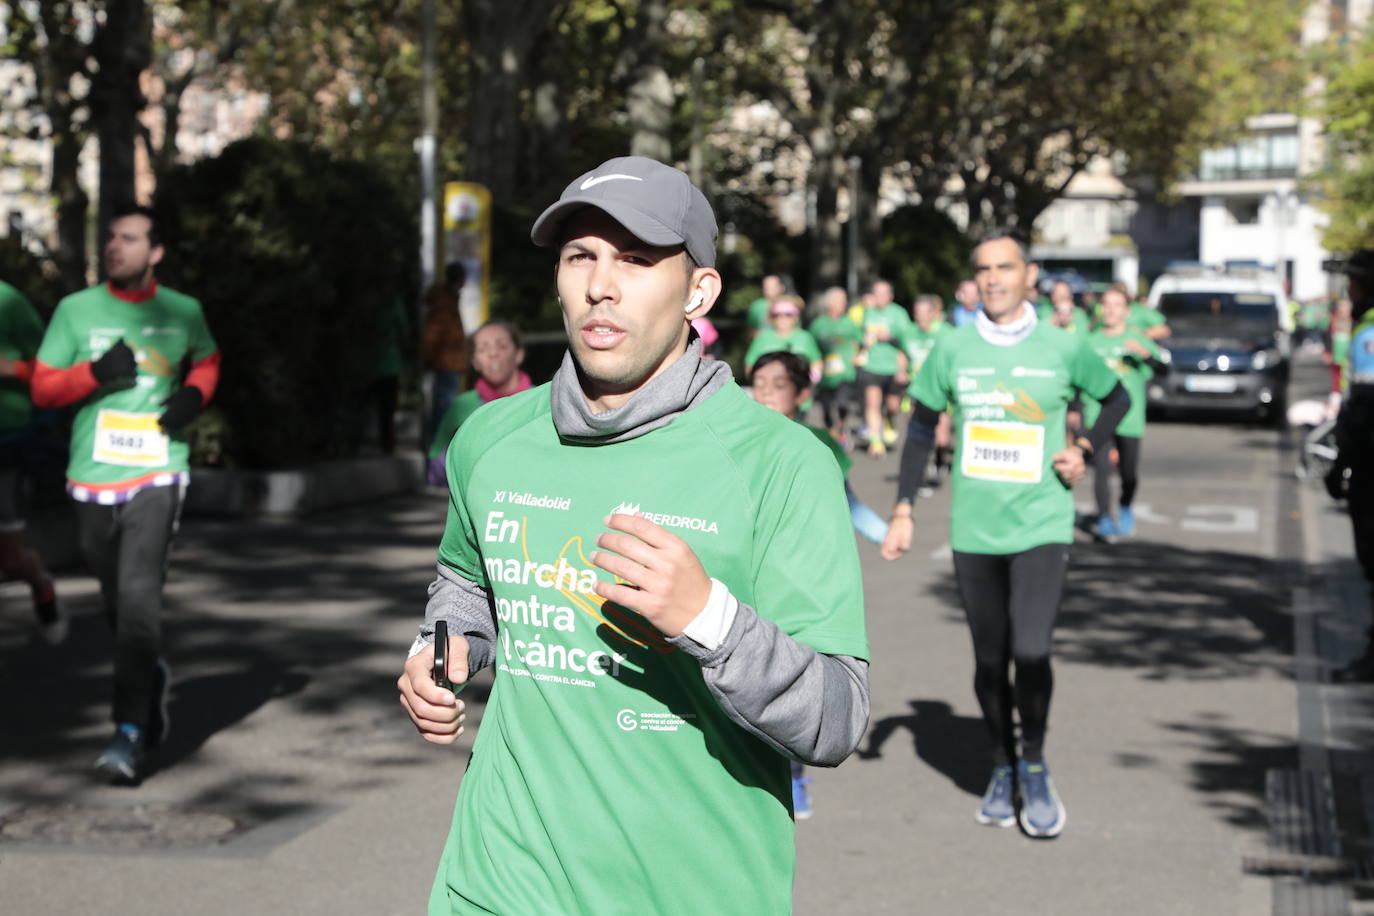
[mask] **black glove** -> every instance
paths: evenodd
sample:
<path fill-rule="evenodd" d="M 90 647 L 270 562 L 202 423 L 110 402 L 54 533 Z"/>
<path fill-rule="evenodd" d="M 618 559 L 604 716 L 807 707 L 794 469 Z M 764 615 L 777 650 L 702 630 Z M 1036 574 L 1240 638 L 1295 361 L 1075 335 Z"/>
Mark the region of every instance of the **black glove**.
<path fill-rule="evenodd" d="M 1324 477 L 1324 485 L 1330 497 L 1337 502 L 1347 498 L 1349 485 L 1348 468 L 1337 462 Z"/>
<path fill-rule="evenodd" d="M 200 409 L 203 403 L 201 390 L 194 386 L 187 386 L 181 388 L 162 402 L 165 409 L 158 421 L 163 430 L 168 433 L 177 431 L 191 421 Z"/>
<path fill-rule="evenodd" d="M 107 385 L 120 380 L 131 379 L 136 375 L 137 367 L 134 352 L 121 338 L 98 359 L 93 361 L 91 365 L 92 374 L 100 384 Z"/>

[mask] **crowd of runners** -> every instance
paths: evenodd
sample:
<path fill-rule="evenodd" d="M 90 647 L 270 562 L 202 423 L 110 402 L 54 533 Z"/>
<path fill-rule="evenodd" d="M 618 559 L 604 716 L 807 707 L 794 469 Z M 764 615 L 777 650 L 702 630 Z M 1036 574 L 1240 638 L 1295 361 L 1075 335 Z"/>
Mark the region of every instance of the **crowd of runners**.
<path fill-rule="evenodd" d="M 855 531 L 893 562 L 909 552 L 916 523 L 948 524 L 955 580 L 972 641 L 973 694 L 981 710 L 992 764 L 975 821 L 1052 839 L 1068 821 L 1048 764 L 1053 635 L 1077 525 L 1107 544 L 1136 534 L 1132 505 L 1141 486 L 1146 384 L 1163 366 L 1167 324 L 1121 283 L 1088 294 L 1040 273 L 1016 230 L 991 230 L 973 246 L 969 277 L 953 286 L 953 302 L 876 277 L 856 300 L 835 286 L 806 302 L 781 274 L 766 277 L 740 328 L 707 318 L 722 295 L 713 210 L 684 173 L 649 159 L 625 156 L 579 176 L 534 222 L 532 242 L 550 250 L 569 348 L 552 380 L 537 386 L 525 371 L 521 330 L 502 320 L 430 334 L 449 376 L 472 370 L 475 385 L 460 395 L 454 377 L 437 386 L 427 452 L 430 482 L 447 497 L 447 519 L 422 624 L 397 683 L 402 705 L 427 742 L 450 744 L 464 731 L 463 685 L 482 667 L 497 671 L 430 898 L 430 912 L 783 912 L 791 905 L 794 820 L 811 816 L 806 765 L 837 766 L 859 745 L 868 718 L 868 646 Z M 38 631 L 57 644 L 67 627 L 50 575 L 24 541 L 24 457 L 18 445 L 33 408 L 74 408 L 67 475 L 83 559 L 97 579 L 113 642 L 112 739 L 94 765 L 109 780 L 137 784 L 146 754 L 167 737 L 169 669 L 161 634 L 161 592 L 189 472 L 185 428 L 218 387 L 219 353 L 196 300 L 156 283 L 163 245 L 154 213 L 133 207 L 112 219 L 105 254 L 106 282 L 61 300 L 46 328 L 19 291 L 0 283 L 0 445 L 0 511 L 0 571 L 29 583 Z M 1350 404 L 1341 427 L 1347 458 L 1330 482 L 1358 505 L 1357 548 L 1368 566 L 1374 502 L 1358 459 L 1365 444 L 1371 309 L 1352 267 L 1356 305 L 1334 315 Z M 896 486 L 882 512 L 863 504 L 845 479 L 856 461 L 889 462 Z M 1071 489 L 1091 472 L 1096 511 L 1079 519 Z M 919 507 L 943 483 L 951 488 L 948 520 Z M 723 358 L 734 332 L 739 373 Z M 452 290 L 431 311 L 453 308 Z"/>

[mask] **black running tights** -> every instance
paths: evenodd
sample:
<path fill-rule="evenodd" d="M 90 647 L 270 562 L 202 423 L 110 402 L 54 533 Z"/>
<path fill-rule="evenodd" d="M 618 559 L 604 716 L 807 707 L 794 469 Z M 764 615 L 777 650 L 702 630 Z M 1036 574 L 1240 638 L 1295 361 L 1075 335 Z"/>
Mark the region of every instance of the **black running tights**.
<path fill-rule="evenodd" d="M 1119 505 L 1123 507 L 1131 507 L 1138 484 L 1138 476 L 1141 453 L 1141 437 L 1114 435 L 1094 453 L 1094 490 L 1099 516 L 1111 515 L 1111 487 L 1112 465 L 1110 453 L 1114 446 L 1118 453 L 1117 469 L 1121 478 Z"/>
<path fill-rule="evenodd" d="M 1046 544 L 1015 554 L 1001 555 L 954 552 L 954 566 L 958 586 L 972 638 L 975 658 L 974 689 L 991 739 L 994 765 L 1010 765 L 1017 757 L 1013 709 L 1020 716 L 1021 758 L 1030 762 L 1043 762 L 1043 750 L 1053 684 L 1050 656 L 1052 630 L 1063 593 L 1069 555 L 1067 544 Z M 1016 669 L 1014 683 L 1010 671 L 1013 661 Z"/>

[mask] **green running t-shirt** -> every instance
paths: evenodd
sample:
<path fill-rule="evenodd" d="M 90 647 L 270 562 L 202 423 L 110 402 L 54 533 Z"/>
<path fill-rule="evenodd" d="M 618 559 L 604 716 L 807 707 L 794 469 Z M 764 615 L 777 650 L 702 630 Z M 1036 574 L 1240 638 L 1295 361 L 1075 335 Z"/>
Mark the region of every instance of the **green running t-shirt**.
<path fill-rule="evenodd" d="M 430 902 L 430 914 L 734 913 L 743 916 L 790 913 L 794 859 L 789 760 L 727 718 L 704 681 L 700 662 L 673 647 L 639 615 L 604 601 L 593 592 L 595 580 L 610 578 L 588 560 L 608 513 L 636 512 L 685 540 L 710 575 L 783 632 L 823 653 L 867 658 L 861 576 L 839 468 L 811 432 L 728 385 L 666 426 L 622 443 L 593 446 L 560 441 L 551 417 L 549 384 L 493 403 L 474 414 L 446 456 L 452 498 L 438 561 L 489 590 L 498 628 L 494 684 L 462 784 Z"/>
<path fill-rule="evenodd" d="M 836 318 L 823 315 L 815 319 L 808 328 L 821 350 L 823 363 L 822 377 L 818 384 L 820 389 L 829 389 L 854 380 L 856 376 L 854 361 L 863 339 L 862 329 L 846 314 Z"/>
<path fill-rule="evenodd" d="M 863 321 L 864 341 L 866 348 L 862 366 L 867 372 L 882 375 L 896 375 L 899 364 L 899 347 L 904 334 L 912 324 L 910 317 L 899 305 L 892 303 L 880 308 L 870 307 L 864 308 Z M 879 332 L 885 328 L 888 340 L 880 340 Z"/>
<path fill-rule="evenodd" d="M 829 449 L 840 467 L 842 476 L 846 478 L 853 465 L 853 460 L 840 443 L 824 428 L 808 424 L 801 424 L 808 430 L 824 445 Z"/>
<path fill-rule="evenodd" d="M 483 402 L 477 390 L 474 388 L 455 397 L 442 416 L 433 436 L 428 454 L 430 459 L 443 457 L 453 437 L 460 427 Z"/>
<path fill-rule="evenodd" d="M 1143 331 L 1147 331 L 1152 328 L 1166 324 L 1166 318 L 1156 309 L 1138 304 L 1132 304 L 1129 309 L 1127 320 L 1127 327 Z"/>
<path fill-rule="evenodd" d="M 19 290 L 0 280 L 0 356 L 12 361 L 30 360 L 34 357 L 43 336 L 43 325 L 40 317 L 33 305 Z M 29 423 L 32 411 L 32 403 L 28 384 L 16 377 L 0 378 L 0 432 L 10 432 L 22 429 Z"/>
<path fill-rule="evenodd" d="M 910 378 L 908 393 L 914 395 L 916 388 L 916 380 L 929 355 L 938 339 L 953 328 L 942 321 L 934 323 L 929 331 L 922 330 L 919 324 L 913 321 L 902 337 L 902 346 L 908 358 L 908 371 Z"/>
<path fill-rule="evenodd" d="M 749 328 L 756 330 L 762 330 L 769 327 L 768 320 L 771 302 L 767 297 L 760 297 L 751 302 L 746 315 L 746 323 Z"/>
<path fill-rule="evenodd" d="M 1075 306 L 1069 320 L 1071 324 L 1066 328 L 1059 328 L 1070 333 L 1087 333 L 1090 329 L 1091 322 L 1086 312 L 1081 308 Z M 1052 303 L 1040 306 L 1037 310 L 1038 317 L 1041 322 L 1052 325 L 1052 319 L 1056 311 Z"/>
<path fill-rule="evenodd" d="M 1087 337 L 1088 344 L 1117 376 L 1131 399 L 1130 407 L 1114 432 L 1121 436 L 1140 437 L 1144 435 L 1146 423 L 1146 384 L 1153 375 L 1153 371 L 1144 357 L 1127 350 L 1126 341 L 1133 340 L 1145 347 L 1150 357 L 1158 359 L 1160 352 L 1156 343 L 1137 330 L 1129 328 L 1114 336 L 1098 330 Z M 1092 427 L 1100 412 L 1100 403 L 1094 398 L 1084 398 L 1084 427 Z"/>
<path fill-rule="evenodd" d="M 751 368 L 758 359 L 766 353 L 779 351 L 796 353 L 804 357 L 808 363 L 820 362 L 822 358 L 820 349 L 814 337 L 806 330 L 798 328 L 785 337 L 771 327 L 765 327 L 750 344 L 745 357 L 745 366 Z"/>
<path fill-rule="evenodd" d="M 199 362 L 217 350 L 197 300 L 161 285 L 151 300 L 135 303 L 120 300 L 102 284 L 65 297 L 57 307 L 38 351 L 38 361 L 60 369 L 100 357 L 121 338 L 135 351 L 137 370 L 134 385 L 105 385 L 82 402 L 73 423 L 68 470 L 71 488 L 99 490 L 108 486 L 188 470 L 188 446 L 183 432 L 165 435 L 156 422 L 165 409 L 163 402 L 180 387 L 184 362 Z"/>
<path fill-rule="evenodd" d="M 1105 397 L 1117 383 L 1117 378 L 1081 337 L 1039 322 L 1025 340 L 1008 347 L 985 342 L 975 325 L 956 329 L 939 339 L 920 375 L 912 396 L 936 412 L 953 409 L 956 448 L 953 474 L 950 543 L 955 551 L 990 554 L 1018 553 L 1043 544 L 1072 542 L 1074 514 L 1073 494 L 1052 468 L 1052 456 L 1065 447 L 1065 414 L 1075 389 L 1097 399 Z"/>

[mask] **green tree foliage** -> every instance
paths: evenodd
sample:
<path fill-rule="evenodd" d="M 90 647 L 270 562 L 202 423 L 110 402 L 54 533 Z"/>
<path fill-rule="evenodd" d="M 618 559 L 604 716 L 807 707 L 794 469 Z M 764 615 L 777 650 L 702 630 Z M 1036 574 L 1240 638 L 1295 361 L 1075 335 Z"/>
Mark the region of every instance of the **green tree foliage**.
<path fill-rule="evenodd" d="M 1341 252 L 1374 247 L 1374 32 L 1356 44 L 1337 70 L 1328 87 L 1323 115 L 1330 149 L 1330 165 L 1322 181 L 1325 197 L 1324 208 L 1331 218 L 1323 234 L 1323 244 L 1330 250 Z"/>
<path fill-rule="evenodd" d="M 20 290 L 34 305 L 45 318 L 49 317 L 59 301 L 65 294 L 65 290 L 52 262 L 36 255 L 27 249 L 16 234 L 0 238 L 0 278 Z"/>
<path fill-rule="evenodd" d="M 926 206 L 899 208 L 882 221 L 882 238 L 877 259 L 877 274 L 893 282 L 897 294 L 908 304 L 916 294 L 927 292 L 942 295 L 948 309 L 958 283 L 969 276 L 970 245 L 965 235 L 947 214 Z"/>
<path fill-rule="evenodd" d="M 172 169 L 161 182 L 155 206 L 166 225 L 167 255 L 159 274 L 167 284 L 200 298 L 223 355 L 222 381 L 216 403 L 228 423 L 226 462 L 252 468 L 283 467 L 348 453 L 365 415 L 362 394 L 380 357 L 378 328 L 395 300 L 415 302 L 414 210 L 377 169 L 298 143 L 254 138 L 230 145 L 220 156 Z"/>

